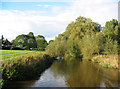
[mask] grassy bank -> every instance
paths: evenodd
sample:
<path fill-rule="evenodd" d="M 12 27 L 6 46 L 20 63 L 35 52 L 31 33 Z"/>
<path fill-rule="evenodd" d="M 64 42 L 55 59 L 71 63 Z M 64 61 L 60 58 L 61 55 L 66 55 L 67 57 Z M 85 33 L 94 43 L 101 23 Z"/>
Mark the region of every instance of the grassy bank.
<path fill-rule="evenodd" d="M 0 52 L 2 55 L 5 54 L 16 53 L 23 52 L 27 52 L 29 50 L 0 50 Z"/>
<path fill-rule="evenodd" d="M 24 52 L 23 50 L 23 53 L 15 54 L 8 55 L 4 56 L 2 56 L 2 60 L 6 61 L 10 59 L 11 58 L 12 59 L 13 57 L 13 59 L 18 56 L 23 56 L 28 54 L 39 53 L 44 53 L 46 51 L 28 51 L 30 52 L 26 51 Z"/>
<path fill-rule="evenodd" d="M 118 69 L 119 68 L 118 61 L 118 55 L 95 55 L 92 59 L 93 62 L 97 63 L 103 67 L 106 68 L 111 68 Z"/>
<path fill-rule="evenodd" d="M 38 77 L 39 77 L 40 73 L 41 73 L 52 64 L 53 60 L 53 58 L 43 52 L 38 52 L 40 53 L 27 54 L 21 55 L 14 57 L 8 58 L 10 59 L 4 60 L 2 62 L 2 73 L 3 83 L 1 84 L 5 85 L 8 81 L 21 80 L 27 80 L 32 79 Z"/>

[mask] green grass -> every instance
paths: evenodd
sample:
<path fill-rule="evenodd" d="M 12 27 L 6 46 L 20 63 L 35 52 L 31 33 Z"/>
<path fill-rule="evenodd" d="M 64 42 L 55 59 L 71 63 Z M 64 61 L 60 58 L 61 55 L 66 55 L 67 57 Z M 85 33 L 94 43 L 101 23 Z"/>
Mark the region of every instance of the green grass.
<path fill-rule="evenodd" d="M 119 71 L 120 73 L 120 68 Z"/>
<path fill-rule="evenodd" d="M 16 53 L 30 51 L 28 50 L 0 50 L 0 52 L 2 55 L 5 54 Z"/>
<path fill-rule="evenodd" d="M 17 56 L 15 55 L 10 58 L 5 58 L 2 63 L 2 83 L 0 79 L 0 81 L 3 86 L 6 86 L 7 84 L 7 82 L 17 80 L 17 81 L 22 80 L 28 80 L 39 77 L 42 72 L 50 66 L 53 62 L 54 61 L 52 57 L 44 53 L 46 52 L 42 51 L 32 51 L 26 54 L 24 53 L 23 55 L 23 53 L 18 55 L 17 53 Z M 7 57 L 9 56 L 4 56 Z"/>
<path fill-rule="evenodd" d="M 31 51 L 29 52 L 25 51 L 27 52 L 23 51 L 24 52 L 26 53 L 13 54 L 4 56 L 2 56 L 2 60 L 4 60 L 5 61 L 11 59 L 9 58 L 14 58 L 18 56 L 23 56 L 27 54 L 39 53 L 39 52 L 43 53 L 45 51 Z M 19 51 L 21 50 L 16 50 Z M 2 49 L 2 51 L 3 51 L 3 50 Z M 10 49 L 10 51 L 11 51 L 11 50 Z"/>

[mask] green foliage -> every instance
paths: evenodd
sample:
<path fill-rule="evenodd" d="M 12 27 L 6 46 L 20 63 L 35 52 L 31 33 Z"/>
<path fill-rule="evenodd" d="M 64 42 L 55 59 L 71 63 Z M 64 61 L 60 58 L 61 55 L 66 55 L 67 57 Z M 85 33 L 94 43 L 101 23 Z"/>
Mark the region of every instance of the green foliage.
<path fill-rule="evenodd" d="M 49 44 L 47 48 L 47 52 L 55 56 L 64 57 L 64 58 L 68 59 L 71 57 L 75 57 L 80 58 L 78 57 L 83 57 L 83 59 L 90 59 L 96 54 L 98 55 L 102 53 L 111 54 L 117 54 L 118 52 L 118 45 L 120 42 L 120 36 L 118 36 L 118 33 L 120 33 L 120 24 L 118 24 L 118 21 L 114 19 L 112 21 L 108 21 L 102 31 L 101 26 L 101 25 L 92 21 L 91 19 L 83 17 L 82 18 L 81 16 L 77 18 L 76 21 L 71 23 L 67 26 L 66 31 L 61 34 L 58 35 L 53 42 Z M 67 57 L 69 57 L 69 58 L 65 58 Z"/>
<path fill-rule="evenodd" d="M 28 49 L 32 48 L 36 48 L 37 47 L 37 43 L 35 38 L 32 32 L 31 31 L 28 35 L 24 35 L 24 34 L 17 36 L 13 43 L 15 44 L 13 45 L 16 45 L 18 47 Z"/>
<path fill-rule="evenodd" d="M 40 50 L 45 50 L 46 46 L 47 46 L 47 42 L 43 36 L 39 35 L 37 36 L 36 36 L 37 48 Z"/>
<path fill-rule="evenodd" d="M 105 39 L 104 50 L 107 54 L 118 54 L 118 45 L 117 41 L 112 39 L 111 37 L 108 37 Z"/>
<path fill-rule="evenodd" d="M 2 67 L 2 75 L 4 86 L 6 82 L 16 80 L 24 80 L 31 79 L 35 77 L 38 77 L 40 73 L 41 73 L 52 64 L 53 60 L 53 58 L 46 54 L 38 53 L 34 53 L 36 54 L 30 54 L 19 56 L 12 58 L 8 59 L 10 60 L 4 61 L 3 60 Z"/>
<path fill-rule="evenodd" d="M 62 39 L 56 38 L 56 41 L 55 41 L 51 43 L 47 46 L 47 52 L 54 55 L 54 56 L 58 56 L 63 57 L 66 51 L 66 42 L 64 40 L 60 41 Z M 59 36 L 60 36 L 60 35 L 59 34 Z M 59 51 L 58 52 L 58 50 L 59 50 Z"/>
<path fill-rule="evenodd" d="M 94 59 L 95 64 L 96 63 L 99 63 L 99 60 L 98 59 Z"/>
<path fill-rule="evenodd" d="M 33 32 L 29 32 L 29 34 L 27 35 L 22 34 L 22 35 L 17 36 L 15 40 L 12 41 L 13 44 L 18 47 L 26 49 L 34 49 L 41 50 L 45 50 L 46 46 L 48 45 L 46 40 L 45 40 L 44 36 L 40 35 L 36 36 L 34 36 Z"/>
<path fill-rule="evenodd" d="M 96 33 L 94 32 L 90 34 L 86 34 L 82 39 L 79 44 L 81 44 L 79 46 L 81 50 L 82 54 L 85 60 L 86 59 L 91 59 L 92 58 L 94 54 L 99 54 L 99 52 L 101 48 L 102 42 L 101 43 L 102 39 L 101 41 L 102 36 L 101 33 Z"/>
<path fill-rule="evenodd" d="M 114 40 L 117 40 L 118 41 L 120 36 L 118 35 L 120 32 L 118 28 L 118 21 L 114 19 L 111 21 L 107 21 L 105 25 L 105 27 L 104 27 L 102 32 L 103 32 L 105 37 L 110 37 Z"/>
<path fill-rule="evenodd" d="M 78 42 L 77 44 L 76 40 L 71 40 L 73 39 L 69 40 L 68 39 L 67 44 L 68 44 L 66 54 L 65 52 L 65 57 L 79 58 L 81 55 L 79 54 L 81 54 L 80 50 L 78 46 Z"/>
<path fill-rule="evenodd" d="M 114 69 L 117 69 L 116 66 L 111 67 Z"/>
<path fill-rule="evenodd" d="M 4 39 L 3 35 L 2 34 L 0 41 L 0 49 L 7 47 L 10 47 L 10 43 L 11 45 L 10 41 L 7 40 L 9 39 Z"/>
<path fill-rule="evenodd" d="M 33 32 L 29 32 L 28 36 L 34 37 L 34 36 Z"/>
<path fill-rule="evenodd" d="M 85 54 L 83 51 L 90 50 L 90 52 L 89 52 L 90 54 L 91 50 L 96 51 L 91 54 L 91 55 L 96 52 L 99 52 L 95 50 L 99 49 L 98 45 L 100 44 L 98 44 L 93 50 L 92 46 L 93 47 L 97 44 L 97 39 L 98 39 L 100 38 L 96 38 L 96 41 L 93 40 L 95 40 L 93 36 L 92 37 L 93 32 L 94 34 L 100 31 L 100 25 L 94 22 L 92 22 L 92 20 L 88 18 L 82 17 L 78 17 L 75 22 L 70 23 L 66 29 L 66 31 L 61 34 L 57 35 L 59 36 L 57 37 L 56 38 L 47 48 L 47 52 L 51 53 L 56 56 L 65 57 L 82 57 L 83 54 L 88 55 L 88 53 Z M 89 48 L 85 48 L 88 47 L 90 42 L 91 42 L 90 46 L 91 45 Z M 89 35 L 90 38 L 86 37 Z M 85 39 L 88 38 L 87 40 Z M 87 45 L 84 44 L 89 44 Z M 80 52 L 82 51 L 83 53 Z M 92 38 L 92 42 L 91 40 Z M 94 43 L 92 43 L 93 41 Z M 94 44 L 94 46 L 92 45 Z"/>
<path fill-rule="evenodd" d="M 120 70 L 119 68 L 119 72 L 120 74 Z"/>
<path fill-rule="evenodd" d="M 2 44 L 4 43 L 4 39 L 3 35 L 1 36 Z"/>
<path fill-rule="evenodd" d="M 53 42 L 55 40 L 51 40 L 50 39 L 49 44 Z"/>
<path fill-rule="evenodd" d="M 103 65 L 102 66 L 102 67 L 107 68 L 111 67 L 110 66 L 109 64 L 105 64 Z"/>

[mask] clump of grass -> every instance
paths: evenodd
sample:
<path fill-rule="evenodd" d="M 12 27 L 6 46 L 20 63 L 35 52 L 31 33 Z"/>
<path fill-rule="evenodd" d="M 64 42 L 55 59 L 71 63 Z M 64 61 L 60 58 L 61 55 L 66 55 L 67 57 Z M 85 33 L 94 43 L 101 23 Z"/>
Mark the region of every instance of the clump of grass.
<path fill-rule="evenodd" d="M 119 71 L 120 73 L 120 68 Z"/>
<path fill-rule="evenodd" d="M 31 79 L 40 75 L 40 73 L 41 73 L 52 64 L 53 60 L 53 58 L 46 54 L 42 53 L 33 53 L 35 54 L 30 54 L 19 56 L 12 58 L 8 59 L 10 60 L 4 61 L 3 60 L 2 67 L 2 75 L 4 85 L 7 81 L 22 80 L 27 80 Z"/>
<path fill-rule="evenodd" d="M 102 67 L 106 68 L 110 68 L 117 69 L 118 67 L 118 55 L 97 55 L 93 57 L 92 61 L 101 65 L 102 65 Z"/>
<path fill-rule="evenodd" d="M 101 66 L 105 68 L 110 68 L 110 65 L 109 64 L 105 64 Z"/>
<path fill-rule="evenodd" d="M 111 67 L 114 69 L 117 69 L 117 67 L 115 66 Z"/>
<path fill-rule="evenodd" d="M 95 64 L 96 63 L 99 63 L 99 59 L 94 59 Z"/>

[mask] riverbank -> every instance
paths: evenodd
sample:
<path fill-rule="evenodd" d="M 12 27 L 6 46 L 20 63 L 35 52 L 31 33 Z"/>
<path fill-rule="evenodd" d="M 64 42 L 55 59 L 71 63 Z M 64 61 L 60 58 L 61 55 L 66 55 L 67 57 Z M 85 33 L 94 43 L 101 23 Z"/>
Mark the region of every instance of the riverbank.
<path fill-rule="evenodd" d="M 92 59 L 93 62 L 97 63 L 103 67 L 106 68 L 111 68 L 118 69 L 119 68 L 118 59 L 119 59 L 118 55 L 95 55 Z"/>
<path fill-rule="evenodd" d="M 2 63 L 2 85 L 4 86 L 7 82 L 11 81 L 22 80 L 28 80 L 39 77 L 40 74 L 53 63 L 53 58 L 46 54 L 42 52 L 38 53 L 36 53 L 24 55 L 22 55 L 15 57 L 10 58 L 6 60 L 3 60 Z"/>
<path fill-rule="evenodd" d="M 96 87 L 112 87 L 110 88 L 118 87 L 119 82 L 118 81 L 118 70 L 114 69 L 106 68 L 104 68 L 100 66 L 95 64 L 95 63 L 87 61 L 82 61 L 75 59 L 77 60 L 69 61 L 54 61 L 52 65 L 42 73 L 40 77 L 38 79 L 34 79 L 29 81 L 12 81 L 7 85 L 12 88 L 9 89 L 26 89 L 38 87 L 42 87 L 46 88 L 51 87 L 77 87 L 77 88 L 78 89 L 78 87 L 91 87 L 91 88 Z"/>

